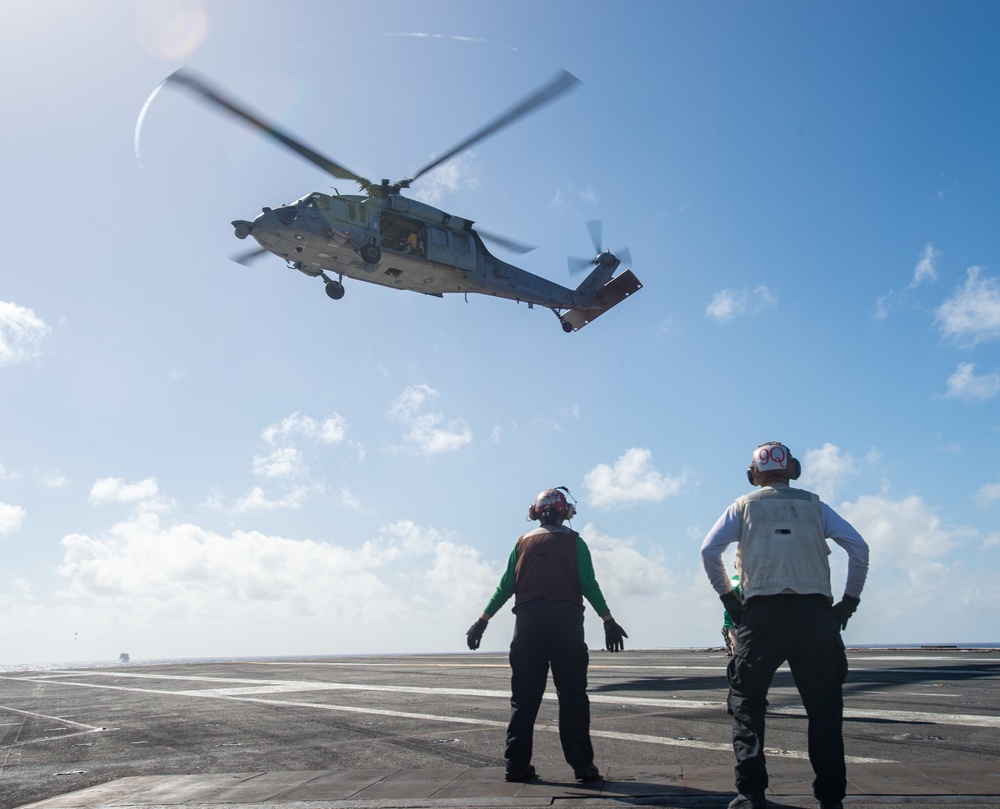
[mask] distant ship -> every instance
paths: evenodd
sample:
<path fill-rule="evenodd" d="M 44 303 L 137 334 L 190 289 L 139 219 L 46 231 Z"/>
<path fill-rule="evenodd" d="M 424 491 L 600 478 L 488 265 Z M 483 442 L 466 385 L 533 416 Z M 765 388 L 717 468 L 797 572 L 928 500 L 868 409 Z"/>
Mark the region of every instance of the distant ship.
<path fill-rule="evenodd" d="M 128 653 L 123 653 L 120 654 L 118 662 L 121 663 L 130 663 L 130 657 Z"/>

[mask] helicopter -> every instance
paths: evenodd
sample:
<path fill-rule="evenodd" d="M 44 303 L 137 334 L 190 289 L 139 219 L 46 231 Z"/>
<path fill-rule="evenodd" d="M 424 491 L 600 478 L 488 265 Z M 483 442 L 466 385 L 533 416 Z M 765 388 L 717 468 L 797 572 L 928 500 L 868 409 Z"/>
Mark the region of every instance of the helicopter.
<path fill-rule="evenodd" d="M 586 223 L 597 254 L 593 259 L 570 259 L 570 272 L 593 268 L 576 289 L 567 288 L 495 257 L 485 245 L 484 238 L 519 253 L 534 249 L 472 227 L 474 222 L 401 194 L 419 177 L 574 87 L 580 80 L 562 70 L 553 79 L 406 179 L 375 183 L 328 158 L 223 93 L 183 67 L 163 80 L 192 91 L 215 107 L 227 111 L 335 178 L 355 182 L 362 194 L 309 192 L 291 204 L 265 208 L 252 220 L 238 219 L 232 222 L 237 239 L 252 238 L 260 245 L 236 259 L 243 263 L 269 252 L 285 260 L 287 267 L 323 281 L 327 295 L 337 301 L 345 295 L 344 278 L 440 297 L 453 293 L 478 293 L 550 308 L 566 333 L 577 331 L 643 287 L 629 268 L 615 275 L 623 260 L 631 261 L 626 249 L 618 251 L 622 258 L 601 246 L 601 224 L 596 221 Z"/>

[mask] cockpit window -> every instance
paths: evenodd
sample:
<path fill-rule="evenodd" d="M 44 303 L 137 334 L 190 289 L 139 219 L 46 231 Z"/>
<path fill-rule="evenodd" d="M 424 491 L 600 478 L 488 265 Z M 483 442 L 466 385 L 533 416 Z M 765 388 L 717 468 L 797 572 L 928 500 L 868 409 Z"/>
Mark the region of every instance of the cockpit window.
<path fill-rule="evenodd" d="M 326 198 L 323 195 L 315 193 L 305 199 L 303 205 L 307 208 L 311 208 L 323 210 L 328 210 L 328 206 Z"/>
<path fill-rule="evenodd" d="M 285 226 L 291 225 L 296 219 L 298 209 L 297 206 L 292 205 L 275 209 L 274 213 L 277 219 Z"/>

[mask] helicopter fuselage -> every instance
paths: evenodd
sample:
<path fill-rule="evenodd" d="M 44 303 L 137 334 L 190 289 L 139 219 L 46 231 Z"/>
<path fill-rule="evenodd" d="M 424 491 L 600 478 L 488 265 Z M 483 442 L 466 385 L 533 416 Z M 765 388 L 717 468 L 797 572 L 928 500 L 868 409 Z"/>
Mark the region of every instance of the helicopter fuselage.
<path fill-rule="evenodd" d="M 453 216 L 430 205 L 398 195 L 384 199 L 354 195 L 330 195 L 314 192 L 289 205 L 265 210 L 252 221 L 238 220 L 233 223 L 238 237 L 252 236 L 262 247 L 309 276 L 323 276 L 325 271 L 384 286 L 438 296 L 449 293 L 478 293 L 559 309 L 587 306 L 589 296 L 547 280 L 501 260 L 490 253 L 469 220 Z M 607 268 L 609 280 L 617 263 Z"/>

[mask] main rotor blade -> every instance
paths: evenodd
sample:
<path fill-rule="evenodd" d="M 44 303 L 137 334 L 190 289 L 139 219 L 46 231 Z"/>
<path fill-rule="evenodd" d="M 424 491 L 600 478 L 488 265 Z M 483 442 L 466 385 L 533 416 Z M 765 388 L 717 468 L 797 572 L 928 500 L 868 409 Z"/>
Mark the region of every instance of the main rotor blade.
<path fill-rule="evenodd" d="M 257 258 L 269 252 L 269 251 L 262 247 L 257 247 L 241 253 L 231 256 L 231 260 L 246 267 L 250 267 L 252 262 Z"/>
<path fill-rule="evenodd" d="M 496 244 L 512 252 L 519 254 L 525 254 L 538 248 L 535 246 L 527 245 L 501 235 L 486 231 L 476 226 L 476 232 L 485 240 Z"/>
<path fill-rule="evenodd" d="M 171 81 L 184 86 L 199 94 L 214 105 L 221 107 L 247 122 L 265 134 L 296 153 L 311 163 L 335 177 L 357 182 L 365 191 L 371 186 L 371 182 L 312 149 L 265 119 L 252 114 L 235 101 L 229 99 L 197 77 L 182 68 L 171 74 L 166 81 Z"/>
<path fill-rule="evenodd" d="M 424 174 L 498 131 L 550 101 L 579 84 L 580 80 L 563 69 L 547 84 L 514 106 L 508 111 L 474 133 L 432 162 L 422 168 L 410 178 L 400 181 L 399 185 L 404 188 Z"/>

